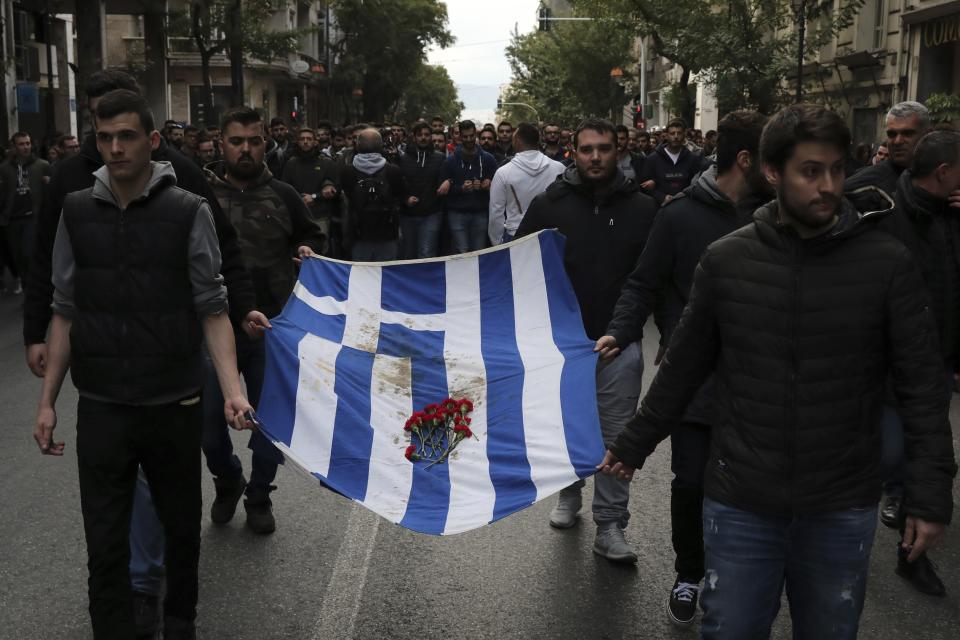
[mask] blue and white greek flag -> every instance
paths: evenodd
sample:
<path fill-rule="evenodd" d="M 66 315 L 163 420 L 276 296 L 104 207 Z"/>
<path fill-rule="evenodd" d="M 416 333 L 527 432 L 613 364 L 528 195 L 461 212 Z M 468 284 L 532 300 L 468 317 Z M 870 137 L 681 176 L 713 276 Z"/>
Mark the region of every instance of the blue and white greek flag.
<path fill-rule="evenodd" d="M 604 454 L 598 419 L 595 386 L 596 355 L 584 331 L 577 302 L 563 266 L 564 237 L 551 230 L 491 249 L 447 258 L 389 263 L 350 263 L 322 258 L 305 261 L 292 296 L 267 337 L 267 369 L 258 411 L 266 435 L 286 457 L 328 487 L 395 523 L 415 531 L 437 535 L 459 533 L 488 524 L 524 508 L 593 473 Z M 449 397 L 470 399 L 474 405 L 471 428 L 475 437 L 463 440 L 443 463 L 406 459 L 405 421 L 413 412 Z"/>

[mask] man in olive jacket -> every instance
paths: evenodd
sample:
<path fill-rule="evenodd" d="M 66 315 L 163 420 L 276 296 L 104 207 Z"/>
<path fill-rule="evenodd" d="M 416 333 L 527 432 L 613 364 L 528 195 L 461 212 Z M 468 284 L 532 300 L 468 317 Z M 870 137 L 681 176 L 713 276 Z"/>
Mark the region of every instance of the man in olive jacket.
<path fill-rule="evenodd" d="M 705 480 L 704 519 L 705 577 L 701 634 L 704 639 L 768 637 L 785 584 L 797 638 L 855 639 L 863 604 L 880 491 L 880 413 L 888 372 L 892 372 L 906 435 L 906 545 L 912 559 L 937 542 L 952 517 L 952 481 L 956 472 L 936 327 L 920 272 L 906 247 L 868 222 L 879 213 L 860 213 L 842 197 L 849 129 L 838 115 L 820 106 L 798 104 L 780 111 L 766 126 L 759 146 L 764 172 L 778 199 L 758 209 L 751 224 L 710 245 L 698 266 L 689 300 L 659 370 L 637 415 L 612 445 L 599 469 L 629 479 L 671 429 L 710 372 L 715 372 L 717 411 Z"/>

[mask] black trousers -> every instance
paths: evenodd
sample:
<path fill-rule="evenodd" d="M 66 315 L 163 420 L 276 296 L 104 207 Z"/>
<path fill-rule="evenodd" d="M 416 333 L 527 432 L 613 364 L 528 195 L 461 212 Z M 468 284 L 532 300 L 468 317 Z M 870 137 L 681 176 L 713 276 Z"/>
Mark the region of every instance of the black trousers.
<path fill-rule="evenodd" d="M 133 406 L 102 402 L 81 396 L 78 407 L 77 448 L 81 505 L 88 552 L 90 612 L 95 639 L 134 639 L 132 592 L 129 573 L 130 551 L 128 538 L 138 465 L 143 467 L 166 538 L 167 595 L 164 604 L 164 615 L 192 622 L 196 615 L 201 519 L 201 467 L 202 407 L 198 392 L 196 396 L 174 403 L 156 406 Z"/>
<path fill-rule="evenodd" d="M 705 425 L 687 422 L 678 422 L 671 433 L 671 447 L 672 453 L 671 466 L 674 476 L 671 487 L 671 509 L 672 541 L 676 557 L 675 569 L 682 582 L 698 583 L 704 575 L 703 520 L 702 514 L 704 475 L 710 452 L 710 428 Z"/>

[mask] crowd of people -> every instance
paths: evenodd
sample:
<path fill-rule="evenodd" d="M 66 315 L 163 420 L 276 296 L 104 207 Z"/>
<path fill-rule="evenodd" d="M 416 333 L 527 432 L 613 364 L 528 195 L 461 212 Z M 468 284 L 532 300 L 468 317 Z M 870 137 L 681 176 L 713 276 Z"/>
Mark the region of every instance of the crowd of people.
<path fill-rule="evenodd" d="M 200 453 L 215 481 L 211 521 L 227 524 L 243 499 L 247 526 L 263 535 L 277 528 L 271 502 L 280 455 L 253 426 L 266 360 L 262 337 L 293 291 L 299 261 L 317 255 L 364 261 L 428 258 L 477 250 L 550 228 L 567 236 L 565 262 L 589 340 L 595 341 L 597 401 L 606 455 L 593 484 L 594 552 L 614 563 L 636 563 L 638 556 L 626 538 L 630 480 L 662 439 L 672 438 L 670 517 L 677 575 L 667 598 L 671 621 L 690 625 L 702 608 L 702 638 L 767 637 L 786 586 L 796 638 L 855 638 L 876 522 L 900 529 L 895 571 L 925 594 L 946 592 L 927 555 L 951 519 L 956 468 L 947 413 L 960 346 L 960 133 L 933 127 L 924 105 L 907 101 L 890 108 L 885 143 L 847 180 L 852 154 L 849 128 L 835 112 L 813 105 L 789 106 L 770 118 L 750 110 L 729 113 L 705 136 L 676 119 L 656 134 L 589 118 L 573 129 L 558 123 L 447 124 L 439 117 L 412 123 L 301 126 L 239 105 L 203 129 L 170 121 L 158 127 L 134 79 L 119 71 L 102 71 L 85 82 L 96 130 L 49 162 L 33 156 L 30 135 L 15 134 L 11 158 L 0 167 L 4 263 L 25 288 L 24 325 L 27 365 L 44 382 L 34 436 L 42 453 L 62 456 L 54 404 L 69 367 L 79 394 L 77 440 L 81 501 L 89 558 L 90 610 L 95 638 L 152 637 L 162 622 L 164 638 L 195 638 L 201 512 Z M 661 333 L 657 375 L 641 404 L 642 330 L 652 314 Z M 549 516 L 549 525 L 566 530 L 579 523 L 583 481 L 563 490 Z M 251 429 L 252 465 L 247 476 L 232 446 L 227 426 Z M 158 606 L 164 573 L 167 597 Z"/>

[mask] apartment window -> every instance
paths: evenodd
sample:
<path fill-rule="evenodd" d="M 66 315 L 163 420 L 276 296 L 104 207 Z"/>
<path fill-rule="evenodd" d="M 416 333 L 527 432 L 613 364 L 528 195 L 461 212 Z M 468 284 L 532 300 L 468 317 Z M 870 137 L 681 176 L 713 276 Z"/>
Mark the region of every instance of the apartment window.
<path fill-rule="evenodd" d="M 856 32 L 855 49 L 862 51 L 873 51 L 885 49 L 887 16 L 886 9 L 886 0 L 867 0 L 858 14 L 856 21 Z"/>
<path fill-rule="evenodd" d="M 874 0 L 875 8 L 872 50 L 879 50 L 885 48 L 887 15 L 886 6 L 886 0 Z"/>

